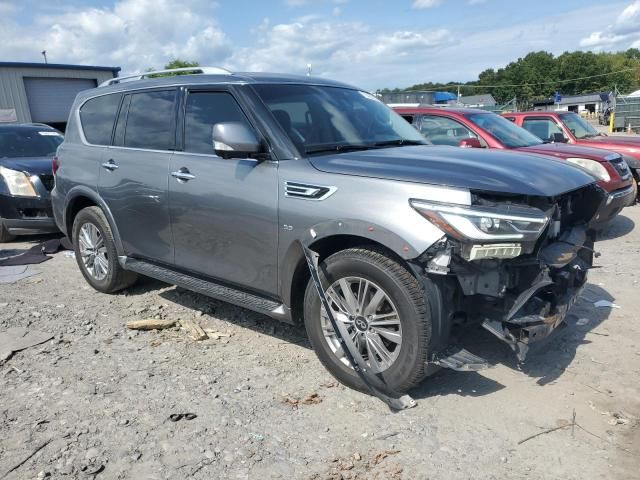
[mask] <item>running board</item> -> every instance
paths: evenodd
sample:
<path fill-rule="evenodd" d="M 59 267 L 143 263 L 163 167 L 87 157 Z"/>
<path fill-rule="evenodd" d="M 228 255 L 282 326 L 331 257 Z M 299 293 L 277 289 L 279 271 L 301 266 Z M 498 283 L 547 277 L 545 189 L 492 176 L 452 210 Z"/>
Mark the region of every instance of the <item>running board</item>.
<path fill-rule="evenodd" d="M 141 274 L 223 301 L 268 315 L 274 318 L 288 321 L 288 309 L 282 304 L 275 301 L 239 290 L 163 267 L 144 261 L 127 257 L 119 259 L 124 268 Z"/>
<path fill-rule="evenodd" d="M 463 348 L 455 346 L 451 346 L 443 351 L 432 363 L 439 366 L 457 371 L 465 372 L 470 371 L 477 371 L 485 369 L 489 367 L 488 361 L 480 357 L 475 355 Z"/>

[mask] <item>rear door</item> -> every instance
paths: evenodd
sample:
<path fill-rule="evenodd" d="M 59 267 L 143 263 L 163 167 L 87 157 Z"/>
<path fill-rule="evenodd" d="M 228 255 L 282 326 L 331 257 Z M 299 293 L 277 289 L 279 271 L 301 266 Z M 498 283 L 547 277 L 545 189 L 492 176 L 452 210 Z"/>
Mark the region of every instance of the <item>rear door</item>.
<path fill-rule="evenodd" d="M 123 97 L 114 132 L 113 145 L 107 149 L 102 159 L 99 182 L 99 191 L 114 217 L 126 255 L 169 264 L 173 263 L 173 249 L 168 206 L 168 193 L 169 163 L 175 147 L 175 126 L 177 89 L 157 89 L 129 93 Z"/>
<path fill-rule="evenodd" d="M 212 130 L 215 124 L 222 122 L 242 122 L 254 128 L 235 97 L 227 89 L 215 90 L 194 90 L 185 92 L 183 111 L 183 151 L 175 153 L 171 160 L 169 187 L 170 212 L 175 249 L 175 263 L 177 267 L 263 293 L 274 295 L 277 291 L 277 215 L 278 199 L 277 162 L 256 160 L 249 158 L 223 158 L 216 155 L 213 148 Z"/>

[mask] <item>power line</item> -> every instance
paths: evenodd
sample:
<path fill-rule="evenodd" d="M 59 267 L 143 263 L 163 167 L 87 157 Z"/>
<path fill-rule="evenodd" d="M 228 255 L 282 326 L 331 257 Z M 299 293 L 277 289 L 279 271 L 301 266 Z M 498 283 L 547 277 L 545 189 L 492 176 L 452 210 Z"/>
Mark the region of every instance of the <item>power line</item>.
<path fill-rule="evenodd" d="M 555 85 L 563 83 L 568 83 L 576 81 L 600 77 L 637 70 L 636 66 L 631 68 L 629 68 L 607 73 L 569 79 L 553 81 L 533 83 L 513 84 L 491 85 L 460 84 L 436 86 L 432 88 L 447 89 L 456 89 L 461 87 L 468 88 L 490 88 L 513 87 L 538 86 L 539 85 Z M 413 90 L 407 90 L 404 92 L 410 92 Z"/>

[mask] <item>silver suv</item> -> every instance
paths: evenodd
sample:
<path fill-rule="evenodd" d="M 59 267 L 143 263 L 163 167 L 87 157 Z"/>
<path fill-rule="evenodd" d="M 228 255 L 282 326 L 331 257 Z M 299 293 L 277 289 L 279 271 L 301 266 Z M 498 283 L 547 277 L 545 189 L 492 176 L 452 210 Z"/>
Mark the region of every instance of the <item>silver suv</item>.
<path fill-rule="evenodd" d="M 543 338 L 559 325 L 585 282 L 592 259 L 593 237 L 589 225 L 605 197 L 590 174 L 565 162 L 520 153 L 430 146 L 412 126 L 370 94 L 347 85 L 318 78 L 231 72 L 205 67 L 185 75 L 156 78 L 127 77 L 79 94 L 72 109 L 65 138 L 53 163 L 56 176 L 52 197 L 56 223 L 74 242 L 77 262 L 88 283 L 101 292 L 113 293 L 132 285 L 138 275 L 149 276 L 292 323 L 303 321 L 312 345 L 322 363 L 341 383 L 366 390 L 373 375 L 391 392 L 406 391 L 422 380 L 433 364 L 464 370 L 481 368 L 485 362 L 457 345 L 450 334 L 452 325 L 478 322 L 512 347 L 522 361 L 530 342 Z"/>

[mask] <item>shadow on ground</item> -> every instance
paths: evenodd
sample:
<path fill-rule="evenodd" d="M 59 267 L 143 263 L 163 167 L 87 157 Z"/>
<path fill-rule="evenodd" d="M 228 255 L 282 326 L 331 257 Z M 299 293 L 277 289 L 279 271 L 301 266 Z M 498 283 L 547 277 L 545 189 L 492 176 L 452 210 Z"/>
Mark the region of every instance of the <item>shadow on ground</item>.
<path fill-rule="evenodd" d="M 597 237 L 597 241 L 613 240 L 626 235 L 634 229 L 635 225 L 634 221 L 622 214 L 618 214 L 611 222 L 608 226 L 598 233 Z M 640 208 L 640 205 L 636 206 L 627 208 Z"/>
<path fill-rule="evenodd" d="M 598 335 L 591 331 L 608 318 L 611 308 L 595 308 L 593 302 L 600 300 L 614 301 L 613 297 L 604 289 L 596 285 L 588 284 L 579 300 L 570 311 L 565 323 L 547 338 L 532 345 L 525 363 L 520 365 L 509 346 L 479 326 L 472 326 L 459 332 L 459 341 L 467 350 L 488 360 L 491 365 L 501 364 L 534 378 L 539 385 L 543 386 L 559 378 L 571 364 L 580 346 L 590 343 L 588 335 Z M 188 290 L 168 285 L 162 282 L 145 278 L 127 291 L 129 295 L 138 295 L 155 290 L 160 290 L 159 295 L 165 300 L 195 311 L 200 311 L 227 322 L 307 348 L 311 348 L 303 326 L 295 326 L 279 322 L 264 315 L 228 304 Z M 498 391 L 506 386 L 476 372 L 456 372 L 451 370 L 441 369 L 412 391 L 411 395 L 418 399 L 441 395 L 481 396 Z"/>
<path fill-rule="evenodd" d="M 537 384 L 543 386 L 558 379 L 572 363 L 580 346 L 590 343 L 589 335 L 603 335 L 592 331 L 609 317 L 611 308 L 594 308 L 594 301 L 605 300 L 611 302 L 615 300 L 607 291 L 596 285 L 588 284 L 579 300 L 572 308 L 564 323 L 546 339 L 532 345 L 524 364 L 519 364 L 514 353 L 509 346 L 478 325 L 473 326 L 460 333 L 459 341 L 467 350 L 487 360 L 492 365 L 502 364 L 536 379 Z M 425 381 L 410 394 L 416 398 L 424 398 L 436 395 L 456 394 L 466 396 L 478 396 L 497 391 L 505 387 L 501 384 L 485 377 L 479 372 L 459 372 L 443 369 Z"/>

